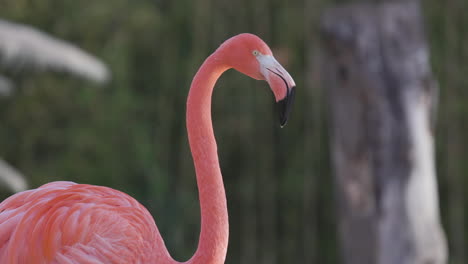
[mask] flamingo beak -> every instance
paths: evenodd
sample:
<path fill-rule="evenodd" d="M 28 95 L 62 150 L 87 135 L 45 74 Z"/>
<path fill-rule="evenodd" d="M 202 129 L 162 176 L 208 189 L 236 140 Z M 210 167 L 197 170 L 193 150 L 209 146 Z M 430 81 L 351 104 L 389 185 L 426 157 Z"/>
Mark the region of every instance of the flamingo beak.
<path fill-rule="evenodd" d="M 278 107 L 279 111 L 280 126 L 283 127 L 286 125 L 289 115 L 291 111 L 295 96 L 295 87 L 290 87 L 292 88 L 288 88 L 288 90 L 287 94 L 285 98 L 277 102 Z"/>
<path fill-rule="evenodd" d="M 269 84 L 275 96 L 278 107 L 280 126 L 283 127 L 287 122 L 289 115 L 291 111 L 295 96 L 295 82 L 289 74 L 273 56 L 269 55 L 265 55 L 259 54 L 257 58 L 260 64 L 260 70 L 263 75 L 265 79 Z"/>

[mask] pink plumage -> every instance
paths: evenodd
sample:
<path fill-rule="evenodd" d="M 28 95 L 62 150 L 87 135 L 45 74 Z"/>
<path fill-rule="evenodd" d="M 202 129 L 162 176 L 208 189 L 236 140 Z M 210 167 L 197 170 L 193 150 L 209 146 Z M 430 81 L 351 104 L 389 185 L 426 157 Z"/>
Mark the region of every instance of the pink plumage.
<path fill-rule="evenodd" d="M 19 193 L 10 197 L 0 204 L 0 263 L 141 263 L 151 263 L 154 258 L 164 259 L 168 256 L 156 256 L 165 248 L 151 214 L 139 203 L 134 199 L 126 194 L 111 188 L 67 182 L 53 182 L 36 189 Z"/>
<path fill-rule="evenodd" d="M 7 199 L 0 204 L 0 264 L 121 264 L 172 264 L 179 263 L 171 258 L 150 213 L 132 197 L 111 188 L 65 182 L 53 182 L 36 189 L 19 193 Z M 209 56 L 200 68 L 193 80 L 187 102 L 187 127 L 190 145 L 195 167 L 200 198 L 201 218 L 201 229 L 198 248 L 194 255 L 186 264 L 223 264 L 226 256 L 229 230 L 226 197 L 217 154 L 217 148 L 211 121 L 211 96 L 216 81 L 224 71 L 233 68 L 253 78 L 267 80 L 280 106 L 280 124 L 285 125 L 294 96 L 294 80 L 274 58 L 268 46 L 259 38 L 251 34 L 240 34 L 228 40 Z"/>

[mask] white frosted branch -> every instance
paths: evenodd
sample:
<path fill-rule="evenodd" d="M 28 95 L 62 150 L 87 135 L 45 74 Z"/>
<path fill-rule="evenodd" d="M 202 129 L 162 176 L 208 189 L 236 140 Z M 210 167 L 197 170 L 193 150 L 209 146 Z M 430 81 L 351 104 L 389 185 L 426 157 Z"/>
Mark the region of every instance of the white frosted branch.
<path fill-rule="evenodd" d="M 7 163 L 4 160 L 0 159 L 0 186 L 1 186 L 10 190 L 14 192 L 18 192 L 26 190 L 28 186 L 24 176 L 19 172 Z"/>
<path fill-rule="evenodd" d="M 13 23 L 0 19 L 0 64 L 10 68 L 17 68 L 21 69 L 25 68 L 38 69 L 44 70 L 49 69 L 60 71 L 64 71 L 100 83 L 105 82 L 110 78 L 110 74 L 105 64 L 95 57 L 83 51 L 77 47 L 64 41 L 60 40 L 29 26 Z"/>

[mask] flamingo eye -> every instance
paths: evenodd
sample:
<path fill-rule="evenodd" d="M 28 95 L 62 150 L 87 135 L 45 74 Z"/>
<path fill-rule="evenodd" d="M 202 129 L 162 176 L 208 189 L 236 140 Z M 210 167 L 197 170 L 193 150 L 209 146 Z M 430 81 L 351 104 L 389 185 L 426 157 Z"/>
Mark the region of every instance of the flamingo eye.
<path fill-rule="evenodd" d="M 261 53 L 259 51 L 255 50 L 251 53 L 255 56 L 257 56 Z"/>

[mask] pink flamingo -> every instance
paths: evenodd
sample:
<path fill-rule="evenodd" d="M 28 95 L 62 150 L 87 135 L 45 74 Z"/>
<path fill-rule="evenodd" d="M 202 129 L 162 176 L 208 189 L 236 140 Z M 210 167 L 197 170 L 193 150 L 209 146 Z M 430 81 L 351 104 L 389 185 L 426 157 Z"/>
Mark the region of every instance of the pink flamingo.
<path fill-rule="evenodd" d="M 26 191 L 13 195 L 0 204 L 0 263 L 14 264 L 57 263 L 150 263 L 167 264 L 179 263 L 171 258 L 155 223 L 149 212 L 133 198 L 119 191 L 105 187 L 65 182 L 53 182 L 32 190 Z M 233 68 L 255 79 L 267 80 L 280 106 L 280 123 L 282 127 L 286 123 L 294 96 L 294 80 L 274 58 L 270 49 L 260 38 L 251 34 L 240 34 L 225 41 L 212 55 L 207 58 L 193 79 L 187 102 L 187 114 L 186 119 L 190 146 L 195 166 L 201 209 L 201 229 L 198 248 L 193 257 L 185 263 L 210 264 L 224 263 L 228 244 L 228 218 L 226 198 L 217 153 L 217 148 L 212 126 L 211 113 L 211 96 L 216 81 L 224 71 Z"/>

